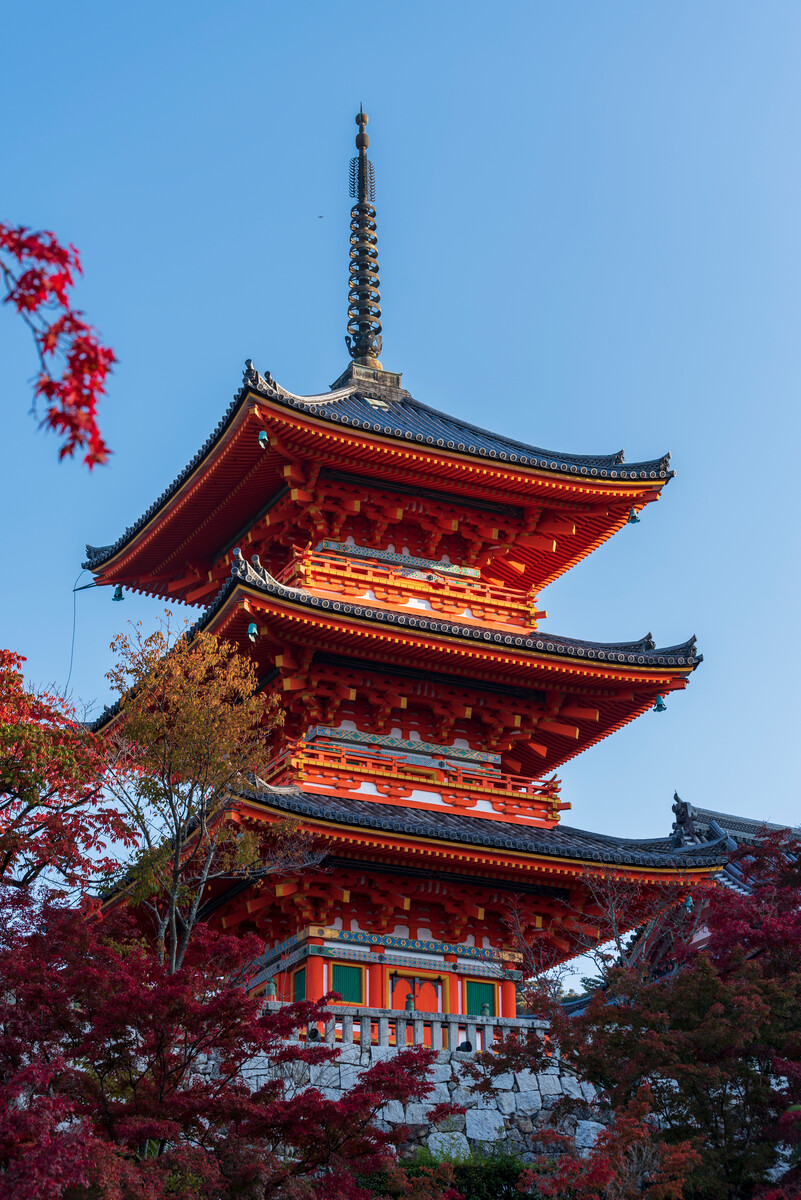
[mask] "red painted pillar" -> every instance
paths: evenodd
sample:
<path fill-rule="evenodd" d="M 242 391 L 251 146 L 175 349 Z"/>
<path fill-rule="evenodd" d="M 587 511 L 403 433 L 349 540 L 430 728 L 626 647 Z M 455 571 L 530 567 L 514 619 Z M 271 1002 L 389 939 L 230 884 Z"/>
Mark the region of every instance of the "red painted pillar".
<path fill-rule="evenodd" d="M 368 963 L 368 1001 L 369 1007 L 384 1008 L 388 1006 L 385 991 L 384 981 L 385 973 L 383 959 L 383 948 L 371 947 L 372 951 L 376 954 L 376 958 Z"/>
<path fill-rule="evenodd" d="M 458 988 L 458 976 L 454 973 L 445 974 L 443 1002 L 443 1006 L 446 1013 L 456 1013 L 459 1011 Z M 450 965 L 457 963 L 457 955 L 452 953 L 445 953 L 443 956 L 445 963 Z"/>
<path fill-rule="evenodd" d="M 324 960 L 321 955 L 310 955 L 306 961 L 306 1000 L 313 1001 L 321 999 L 324 993 Z"/>
<path fill-rule="evenodd" d="M 501 1016 L 513 1018 L 517 1016 L 516 1007 L 516 989 L 513 980 L 503 980 L 500 985 L 501 997 Z"/>

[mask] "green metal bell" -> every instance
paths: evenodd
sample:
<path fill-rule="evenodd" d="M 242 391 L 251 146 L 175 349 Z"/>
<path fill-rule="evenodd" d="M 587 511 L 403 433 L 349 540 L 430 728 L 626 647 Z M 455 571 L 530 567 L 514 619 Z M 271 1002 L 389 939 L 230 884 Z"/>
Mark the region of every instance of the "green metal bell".
<path fill-rule="evenodd" d="M 666 711 L 667 707 L 664 696 L 665 695 L 659 694 L 656 698 L 652 711 L 660 713 Z"/>
<path fill-rule="evenodd" d="M 115 585 L 114 592 L 112 598 L 112 602 L 119 602 L 124 600 L 123 589 L 122 585 Z"/>
<path fill-rule="evenodd" d="M 248 625 L 247 634 L 250 641 L 255 643 L 258 637 L 258 627 L 253 621 Z"/>
<path fill-rule="evenodd" d="M 637 514 L 636 509 L 632 507 L 628 518 L 626 523 L 631 524 L 640 523 L 640 518 Z"/>
<path fill-rule="evenodd" d="M 262 449 L 266 449 L 269 443 L 268 433 L 264 430 L 261 430 L 258 435 L 259 444 Z"/>

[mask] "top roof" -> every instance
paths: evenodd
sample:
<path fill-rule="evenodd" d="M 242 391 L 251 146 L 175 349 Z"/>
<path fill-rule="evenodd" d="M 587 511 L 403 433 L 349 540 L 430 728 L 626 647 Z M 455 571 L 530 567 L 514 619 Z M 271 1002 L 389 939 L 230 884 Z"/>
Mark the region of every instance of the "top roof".
<path fill-rule="evenodd" d="M 539 474 L 580 483 L 634 484 L 664 485 L 675 473 L 669 469 L 669 456 L 626 465 L 622 451 L 607 455 L 584 455 L 550 451 L 491 432 L 422 404 L 400 387 L 400 375 L 352 364 L 340 382 L 344 384 L 320 395 L 300 396 L 281 388 L 269 374 L 262 376 L 248 360 L 242 387 L 208 439 L 172 483 L 114 543 L 100 547 L 87 545 L 86 568 L 96 571 L 133 539 L 172 499 L 203 461 L 213 453 L 241 412 L 254 398 L 265 399 L 281 408 L 321 423 L 406 444 L 437 454 L 480 460 L 513 468 L 535 469 Z"/>
<path fill-rule="evenodd" d="M 327 393 L 311 396 L 294 395 L 276 383 L 269 374 L 264 378 L 248 363 L 244 385 L 288 407 L 303 410 L 333 423 L 348 425 L 394 438 L 456 451 L 478 458 L 488 458 L 565 474 L 577 474 L 614 479 L 646 480 L 667 479 L 675 473 L 669 470 L 669 455 L 639 463 L 625 464 L 623 450 L 607 455 L 586 455 L 549 451 L 490 431 L 430 407 L 415 399 L 399 385 L 400 376 L 389 372 L 371 370 L 369 379 L 365 370 L 352 366 L 342 378 L 345 385 Z"/>

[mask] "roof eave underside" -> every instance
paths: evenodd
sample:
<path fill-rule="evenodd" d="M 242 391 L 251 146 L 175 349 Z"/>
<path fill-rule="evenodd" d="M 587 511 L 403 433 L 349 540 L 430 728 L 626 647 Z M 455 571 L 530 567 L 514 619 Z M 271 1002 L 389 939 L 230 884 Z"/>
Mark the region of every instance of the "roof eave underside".
<path fill-rule="evenodd" d="M 406 403 L 429 421 L 449 422 L 453 427 L 474 433 L 476 442 L 460 442 L 450 438 L 434 438 L 432 433 L 416 435 L 398 425 L 383 425 L 362 413 L 359 422 L 343 408 L 332 414 L 319 412 L 303 398 L 264 394 L 251 384 L 245 384 L 237 393 L 213 432 L 187 465 L 146 511 L 112 544 L 101 547 L 88 546 L 84 568 L 95 571 L 107 565 L 127 547 L 165 507 L 219 446 L 249 399 L 266 406 L 267 402 L 312 421 L 388 439 L 411 448 L 475 459 L 491 465 L 553 475 L 575 484 L 609 485 L 636 484 L 661 487 L 674 475 L 668 468 L 668 456 L 642 463 L 621 466 L 621 454 L 604 456 L 555 455 L 455 420 L 408 397 Z M 361 398 L 361 410 L 369 409 L 368 400 Z M 479 446 L 479 436 L 486 441 Z M 351 397 L 351 406 L 357 402 Z"/>

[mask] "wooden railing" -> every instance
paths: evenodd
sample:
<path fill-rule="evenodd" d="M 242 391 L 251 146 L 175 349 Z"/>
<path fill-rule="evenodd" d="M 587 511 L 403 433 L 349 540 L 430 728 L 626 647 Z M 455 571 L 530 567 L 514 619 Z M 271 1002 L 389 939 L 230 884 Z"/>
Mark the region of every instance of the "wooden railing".
<path fill-rule="evenodd" d="M 301 555 L 278 575 L 279 582 L 293 586 L 307 586 L 333 597 L 355 598 L 370 589 L 378 601 L 397 607 L 407 607 L 410 598 L 424 599 L 429 602 L 433 611 L 470 623 L 474 621 L 490 625 L 511 626 L 536 630 L 538 619 L 548 615 L 536 608 L 536 600 L 506 588 L 480 582 L 468 582 L 435 570 L 419 572 L 427 578 L 417 579 L 401 574 L 400 569 L 377 562 L 365 561 L 331 553 L 311 552 Z M 467 607 L 473 614 L 472 618 L 460 616 Z"/>
<path fill-rule="evenodd" d="M 496 775 L 458 763 L 444 767 L 404 761 L 402 754 L 397 758 L 371 753 L 369 749 L 323 746 L 297 741 L 290 742 L 274 760 L 264 777 L 268 782 L 279 783 L 285 774 L 311 790 L 322 790 L 342 794 L 359 794 L 366 799 L 371 798 L 359 792 L 360 783 L 367 781 L 373 783 L 378 794 L 374 799 L 403 800 L 417 790 L 436 792 L 445 804 L 464 811 L 473 808 L 480 799 L 490 800 L 494 811 L 507 816 L 517 816 L 552 824 L 557 821 L 559 811 L 570 806 L 559 802 L 560 782 L 555 776 L 545 780 L 500 773 Z"/>
<path fill-rule="evenodd" d="M 446 1049 L 470 1053 L 496 1048 L 512 1034 L 524 1037 L 533 1028 L 546 1038 L 548 1027 L 546 1022 L 534 1019 L 498 1017 L 392 1010 L 329 1004 L 325 1009 L 329 1015 L 326 1021 L 298 1030 L 296 1035 L 300 1040 L 322 1042 L 329 1044 L 392 1047 L 399 1049 L 410 1046 L 425 1045 L 437 1050 Z M 274 1012 L 283 1007 L 283 1002 L 267 1000 L 264 1006 Z"/>

